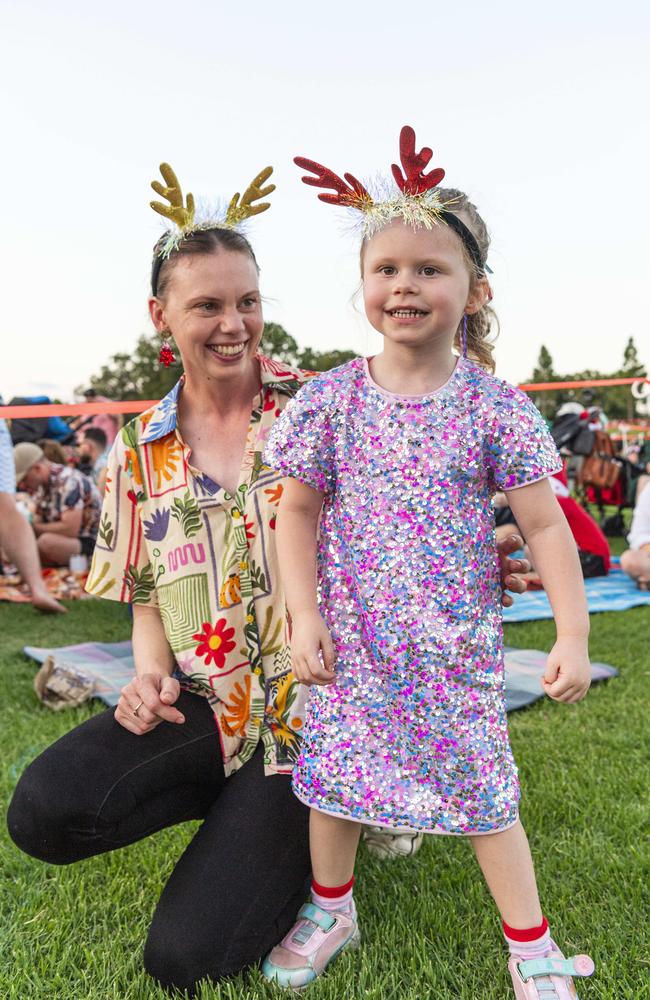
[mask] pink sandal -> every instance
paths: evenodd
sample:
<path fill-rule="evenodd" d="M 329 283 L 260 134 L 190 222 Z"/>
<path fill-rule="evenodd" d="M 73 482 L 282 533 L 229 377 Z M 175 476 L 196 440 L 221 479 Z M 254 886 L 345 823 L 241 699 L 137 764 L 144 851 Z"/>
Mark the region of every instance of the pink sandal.
<path fill-rule="evenodd" d="M 510 971 L 517 1000 L 576 1000 L 577 994 L 572 977 L 589 977 L 594 971 L 594 963 L 587 955 L 578 955 L 566 960 L 555 943 L 551 941 L 551 950 L 547 956 L 539 959 L 527 960 L 515 955 L 511 955 L 508 965 Z"/>

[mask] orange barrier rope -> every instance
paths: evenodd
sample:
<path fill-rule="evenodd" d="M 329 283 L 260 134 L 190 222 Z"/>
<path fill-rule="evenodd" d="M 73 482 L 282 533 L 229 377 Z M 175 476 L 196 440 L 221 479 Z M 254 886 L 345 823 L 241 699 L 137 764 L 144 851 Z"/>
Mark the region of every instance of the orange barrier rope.
<path fill-rule="evenodd" d="M 634 383 L 646 382 L 650 382 L 650 378 L 643 378 L 638 377 L 632 378 L 596 379 L 591 380 L 559 382 L 519 384 L 518 388 L 523 391 L 528 392 L 563 389 L 569 388 L 614 386 L 619 385 L 630 385 Z"/>
<path fill-rule="evenodd" d="M 5 406 L 0 406 L 0 418 L 91 415 L 102 414 L 139 413 L 157 404 L 160 400 L 130 400 L 128 401 L 107 401 L 92 403 L 66 404 L 40 404 Z M 518 389 L 528 392 L 574 388 L 625 385 L 636 383 L 650 383 L 650 378 L 636 378 L 597 379 L 593 380 L 519 384 Z"/>
<path fill-rule="evenodd" d="M 115 413 L 139 413 L 157 404 L 159 400 L 131 400 L 122 402 L 116 401 L 73 404 L 43 404 L 0 406 L 0 418 L 27 417 L 91 415 Z"/>

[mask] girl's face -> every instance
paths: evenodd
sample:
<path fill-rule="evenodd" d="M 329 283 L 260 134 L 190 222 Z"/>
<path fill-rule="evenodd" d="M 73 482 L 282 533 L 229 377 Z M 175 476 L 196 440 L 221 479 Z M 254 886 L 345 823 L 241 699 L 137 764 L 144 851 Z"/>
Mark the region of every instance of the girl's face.
<path fill-rule="evenodd" d="M 442 224 L 430 230 L 422 228 L 414 229 L 401 221 L 395 221 L 369 239 L 363 250 L 363 292 L 366 315 L 374 328 L 391 342 L 409 347 L 430 346 L 434 341 L 451 349 L 456 331 L 464 313 L 477 311 L 483 301 L 479 282 L 474 292 L 470 292 L 470 277 L 464 257 L 460 240 L 454 231 Z"/>
<path fill-rule="evenodd" d="M 243 253 L 220 250 L 208 255 L 183 256 L 175 263 L 163 298 L 150 298 L 149 305 L 152 321 L 159 332 L 169 331 L 177 344 L 185 371 L 190 378 L 216 379 L 223 382 L 249 373 L 264 328 L 257 270 L 251 258 Z"/>

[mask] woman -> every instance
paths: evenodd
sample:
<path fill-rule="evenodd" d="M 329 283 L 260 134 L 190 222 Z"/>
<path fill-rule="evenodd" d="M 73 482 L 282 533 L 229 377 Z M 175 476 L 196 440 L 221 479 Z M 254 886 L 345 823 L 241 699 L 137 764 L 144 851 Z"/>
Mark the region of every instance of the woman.
<path fill-rule="evenodd" d="M 308 376 L 258 355 L 263 323 L 257 265 L 250 243 L 237 232 L 217 228 L 188 234 L 166 260 L 155 256 L 149 310 L 155 327 L 165 338 L 173 334 L 186 373 L 165 399 L 122 429 L 111 454 L 107 491 L 89 588 L 93 594 L 133 604 L 133 641 L 136 676 L 123 690 L 117 708 L 96 716 L 63 737 L 28 767 L 17 788 L 8 814 L 11 836 L 23 850 L 47 862 L 64 864 L 129 844 L 165 827 L 198 817 L 203 823 L 178 862 L 158 902 L 144 952 L 145 968 L 163 984 L 192 990 L 201 978 L 220 979 L 258 961 L 291 926 L 309 888 L 308 810 L 292 795 L 289 776 L 302 724 L 303 691 L 290 675 L 283 592 L 279 584 L 274 539 L 275 517 L 283 486 L 276 472 L 261 465 L 261 452 L 274 419 Z M 501 547 L 502 574 L 523 568 L 505 557 L 519 542 Z M 526 589 L 516 578 L 506 578 L 516 591 Z"/>

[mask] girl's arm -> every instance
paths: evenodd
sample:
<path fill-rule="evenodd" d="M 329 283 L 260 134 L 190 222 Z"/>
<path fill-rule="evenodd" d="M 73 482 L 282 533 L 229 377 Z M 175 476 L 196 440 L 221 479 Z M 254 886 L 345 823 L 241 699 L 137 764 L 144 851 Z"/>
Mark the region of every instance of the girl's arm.
<path fill-rule="evenodd" d="M 307 684 L 330 684 L 334 678 L 334 648 L 329 632 L 319 612 L 317 596 L 317 575 L 316 562 L 318 525 L 324 494 L 290 477 L 285 482 L 276 525 L 276 535 L 280 572 L 285 592 L 287 607 L 292 619 L 291 645 L 293 673 L 300 682 Z"/>
<path fill-rule="evenodd" d="M 575 542 L 563 513 L 546 478 L 530 485 L 506 492 L 508 501 L 520 529 L 532 553 L 533 562 L 548 595 L 556 624 L 557 640 L 549 655 L 542 684 L 547 695 L 556 700 L 568 702 L 579 701 L 586 693 L 592 680 L 588 652 L 589 619 L 584 584 Z"/>
<path fill-rule="evenodd" d="M 175 661 L 166 637 L 158 607 L 135 604 L 133 608 L 133 622 L 132 639 L 136 676 L 122 690 L 115 712 L 116 721 L 135 735 L 142 735 L 152 730 L 161 722 L 184 723 L 185 717 L 173 706 L 180 694 L 180 683 L 172 677 Z"/>

